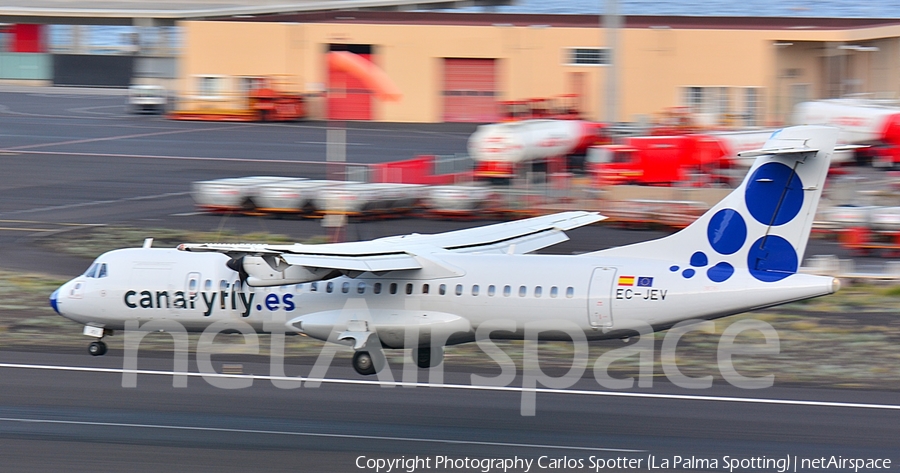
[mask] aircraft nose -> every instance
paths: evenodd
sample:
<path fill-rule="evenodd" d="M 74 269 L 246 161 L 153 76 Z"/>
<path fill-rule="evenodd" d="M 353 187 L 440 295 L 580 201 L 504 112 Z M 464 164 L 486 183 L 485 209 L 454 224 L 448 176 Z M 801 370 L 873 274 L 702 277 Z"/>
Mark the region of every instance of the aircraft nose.
<path fill-rule="evenodd" d="M 62 315 L 59 309 L 58 299 L 58 295 L 60 291 L 61 290 L 57 289 L 50 295 L 49 301 L 50 305 L 57 314 Z"/>

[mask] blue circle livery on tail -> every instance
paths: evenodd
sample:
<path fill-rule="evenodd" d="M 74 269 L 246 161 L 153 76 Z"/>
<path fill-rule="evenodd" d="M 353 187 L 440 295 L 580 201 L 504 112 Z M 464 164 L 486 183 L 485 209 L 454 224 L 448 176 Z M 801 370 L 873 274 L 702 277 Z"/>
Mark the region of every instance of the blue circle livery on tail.
<path fill-rule="evenodd" d="M 762 149 L 740 153 L 742 157 L 756 158 L 742 184 L 687 228 L 666 238 L 597 252 L 598 255 L 625 256 L 660 260 L 660 270 L 687 280 L 701 280 L 715 285 L 727 283 L 743 273 L 762 283 L 774 283 L 788 279 L 799 270 L 836 142 L 836 129 L 822 126 L 787 127 L 773 134 Z"/>

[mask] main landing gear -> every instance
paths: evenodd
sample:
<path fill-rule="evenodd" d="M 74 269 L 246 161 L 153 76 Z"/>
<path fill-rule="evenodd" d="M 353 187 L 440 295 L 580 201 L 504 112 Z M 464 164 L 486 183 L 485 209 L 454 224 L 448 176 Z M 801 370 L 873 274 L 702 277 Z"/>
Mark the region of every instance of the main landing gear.
<path fill-rule="evenodd" d="M 412 355 L 418 367 L 424 369 L 428 369 L 440 365 L 443 359 L 443 347 L 422 347 L 413 349 Z"/>
<path fill-rule="evenodd" d="M 371 375 L 376 373 L 374 362 L 368 351 L 357 351 L 354 355 L 352 363 L 355 370 L 361 375 Z"/>
<path fill-rule="evenodd" d="M 102 340 L 103 337 L 107 335 L 113 335 L 113 331 L 105 328 L 91 325 L 86 325 L 84 328 L 83 334 L 89 336 L 97 338 L 97 340 L 91 343 L 88 348 L 88 352 L 93 356 L 101 356 L 106 354 L 107 350 L 107 345 Z"/>
<path fill-rule="evenodd" d="M 432 348 L 428 347 L 414 348 L 412 354 L 418 368 L 427 369 L 438 366 L 443 361 L 443 347 L 438 347 Z M 356 372 L 365 376 L 375 374 L 376 372 L 375 364 L 371 355 L 368 351 L 357 351 L 353 357 L 352 365 Z"/>

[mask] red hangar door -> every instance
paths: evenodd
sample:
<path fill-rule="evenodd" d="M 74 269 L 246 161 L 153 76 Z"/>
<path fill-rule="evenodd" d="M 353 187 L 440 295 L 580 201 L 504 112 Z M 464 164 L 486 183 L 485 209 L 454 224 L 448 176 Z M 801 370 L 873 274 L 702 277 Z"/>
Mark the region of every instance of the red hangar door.
<path fill-rule="evenodd" d="M 374 93 L 366 87 L 363 81 L 343 71 L 335 69 L 329 65 L 327 83 L 327 119 L 332 120 L 372 120 L 372 98 Z M 328 51 L 347 51 L 358 55 L 367 60 L 372 61 L 373 51 L 372 45 L 331 44 Z"/>
<path fill-rule="evenodd" d="M 443 122 L 493 122 L 498 121 L 499 117 L 496 101 L 496 61 L 492 59 L 479 59 L 445 58 L 443 66 Z"/>

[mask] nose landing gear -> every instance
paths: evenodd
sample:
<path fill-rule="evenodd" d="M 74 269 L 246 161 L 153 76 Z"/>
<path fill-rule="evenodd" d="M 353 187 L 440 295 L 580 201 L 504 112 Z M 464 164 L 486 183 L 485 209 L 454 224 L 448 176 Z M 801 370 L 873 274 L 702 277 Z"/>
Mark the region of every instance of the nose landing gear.
<path fill-rule="evenodd" d="M 102 341 L 97 341 L 93 342 L 89 345 L 88 350 L 91 355 L 96 356 L 100 356 L 104 355 L 107 351 L 107 345 Z"/>
<path fill-rule="evenodd" d="M 107 345 L 102 340 L 103 337 L 107 335 L 113 335 L 113 330 L 103 328 L 98 326 L 90 325 L 86 325 L 84 328 L 83 334 L 89 336 L 97 338 L 97 340 L 91 343 L 88 348 L 89 353 L 94 356 L 101 356 L 106 354 L 107 350 Z"/>

